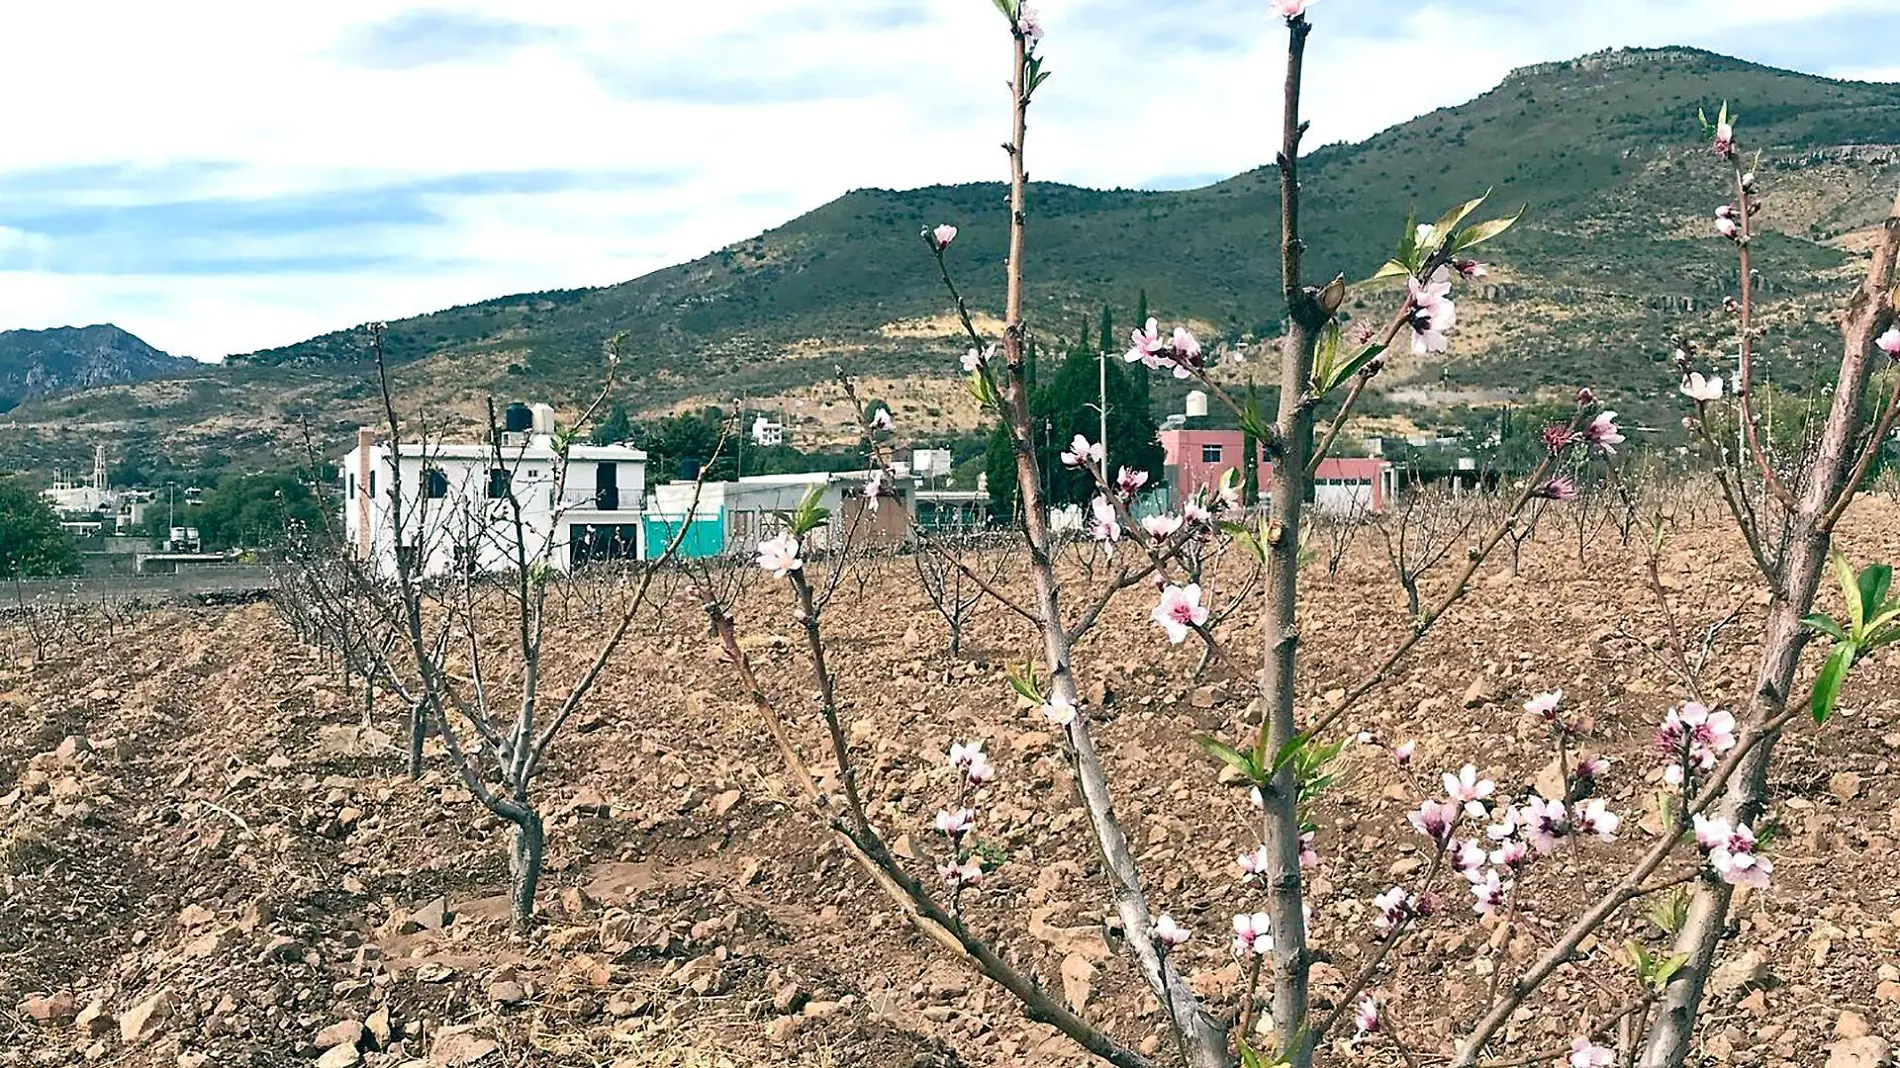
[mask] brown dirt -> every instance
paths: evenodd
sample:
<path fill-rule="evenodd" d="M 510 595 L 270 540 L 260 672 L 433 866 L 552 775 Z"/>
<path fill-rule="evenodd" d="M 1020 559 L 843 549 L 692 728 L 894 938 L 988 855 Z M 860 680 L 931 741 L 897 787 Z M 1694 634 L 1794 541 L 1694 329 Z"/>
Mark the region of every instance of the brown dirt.
<path fill-rule="evenodd" d="M 439 769 L 410 784 L 386 735 L 357 731 L 361 701 L 263 606 L 153 611 L 112 642 L 33 668 L 13 633 L 0 693 L 0 1064 L 271 1065 L 311 1063 L 323 1027 L 386 1012 L 394 1033 L 364 1046 L 370 1065 L 488 1050 L 485 1065 L 1072 1065 L 1085 1058 L 908 929 L 846 856 L 813 829 L 683 594 L 629 648 L 538 784 L 551 831 L 540 928 L 524 938 L 507 930 L 503 830 Z M 1535 869 L 1523 885 L 1529 921 L 1509 946 L 1452 885 L 1441 913 L 1374 984 L 1413 1049 L 1446 1050 L 1451 1024 L 1469 1021 L 1498 958 L 1531 955 L 1651 837 L 1636 825 L 1655 793 L 1652 727 L 1681 692 L 1620 631 L 1661 635 L 1637 550 L 1600 531 L 1580 567 L 1573 538 L 1552 521 L 1513 579 L 1502 560 L 1351 723 L 1391 742 L 1417 737 L 1422 775 L 1473 760 L 1515 794 L 1548 763 L 1547 745 L 1517 707 L 1528 694 L 1559 685 L 1592 722 L 1585 748 L 1616 761 L 1605 794 L 1628 821 L 1619 844 L 1584 843 Z M 984 737 L 1000 774 L 982 799 L 981 830 L 1009 859 L 963 902 L 967 919 L 1053 988 L 1086 974 L 1086 1016 L 1131 1044 L 1161 1044 L 1164 1022 L 1103 927 L 1109 901 L 1056 737 L 1011 700 L 1001 672 L 1031 648 L 1021 624 L 992 609 L 970 626 L 964 658 L 953 661 L 905 560 L 858 593 L 848 582 L 826 618 L 872 819 L 928 873 L 931 813 L 951 796 L 942 754 L 952 739 Z M 1877 1033 L 1900 1038 L 1900 885 L 1894 882 L 1900 673 L 1889 655 L 1856 671 L 1836 722 L 1784 740 L 1774 772 L 1776 884 L 1742 902 L 1725 959 L 1759 955 L 1765 985 L 1713 997 L 1702 1032 L 1702 1057 L 1737 1064 L 1819 1063 L 1844 1011 Z M 1242 984 L 1227 947 L 1227 918 L 1259 897 L 1236 880 L 1250 809 L 1189 742 L 1195 732 L 1244 730 L 1244 679 L 1189 680 L 1193 651 L 1165 647 L 1138 592 L 1121 599 L 1076 656 L 1117 799 L 1156 903 L 1196 931 L 1179 957 L 1218 1010 L 1232 1010 Z M 1369 951 L 1369 900 L 1419 863 L 1403 814 L 1417 796 L 1380 749 L 1361 745 L 1342 758 L 1347 779 L 1322 808 L 1312 908 L 1324 962 L 1314 988 L 1323 1007 Z M 1309 567 L 1304 705 L 1360 675 L 1407 625 L 1376 537 L 1366 534 L 1336 579 Z M 1738 548 L 1704 517 L 1673 536 L 1663 570 L 1687 633 L 1741 610 L 1718 635 L 1705 681 L 1732 708 L 1744 692 L 1762 602 Z M 1556 1046 L 1632 988 L 1616 945 L 1662 938 L 1638 908 L 1605 931 L 1513 1027 L 1512 1056 Z M 790 711 L 813 766 L 826 767 L 784 589 L 761 582 L 747 591 L 740 622 L 768 685 Z M 1900 557 L 1900 506 L 1873 500 L 1857 508 L 1845 546 L 1858 559 Z M 28 996 L 64 993 L 107 1014 L 99 1036 L 25 1013 Z M 136 1042 L 122 1042 L 114 1016 L 167 989 L 173 1009 Z M 590 613 L 576 611 L 557 654 L 566 670 L 584 658 Z M 809 1004 L 790 1024 L 772 1001 L 792 985 Z M 410 920 L 440 896 L 449 908 L 440 930 Z M 1238 619 L 1222 633 L 1242 650 L 1254 641 Z M 383 706 L 376 725 L 397 733 L 401 710 Z M 1387 1064 L 1388 1046 L 1351 1055 Z"/>

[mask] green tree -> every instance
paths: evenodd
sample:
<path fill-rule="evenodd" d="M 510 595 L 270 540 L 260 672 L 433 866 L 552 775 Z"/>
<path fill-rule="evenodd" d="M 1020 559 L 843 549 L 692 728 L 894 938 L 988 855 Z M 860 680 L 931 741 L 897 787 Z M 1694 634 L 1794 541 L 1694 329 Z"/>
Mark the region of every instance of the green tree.
<path fill-rule="evenodd" d="M 0 578 L 40 577 L 75 574 L 81 569 L 78 551 L 70 536 L 59 525 L 58 517 L 42 497 L 9 477 L 0 478 Z"/>
<path fill-rule="evenodd" d="M 1072 346 L 1045 386 L 1032 392 L 1030 407 L 1035 434 L 1033 442 L 1051 505 L 1085 503 L 1097 490 L 1088 474 L 1062 465 L 1059 456 L 1078 433 L 1094 442 L 1101 434 L 1098 401 L 1102 373 L 1097 354 L 1086 333 Z M 1109 478 L 1122 466 L 1149 472 L 1152 484 L 1160 479 L 1163 457 L 1152 412 L 1119 361 L 1108 362 L 1107 373 Z M 992 436 L 986 456 L 985 469 L 994 511 L 1000 515 L 1012 514 L 1016 507 L 1014 454 L 1006 433 L 999 427 Z"/>
<path fill-rule="evenodd" d="M 306 481 L 293 472 L 279 471 L 226 478 L 206 494 L 202 505 L 191 514 L 205 549 L 253 548 L 278 545 L 284 541 L 287 528 L 293 523 L 306 529 L 318 529 L 326 521 L 324 509 Z"/>
<path fill-rule="evenodd" d="M 1099 336 L 1099 342 L 1100 352 L 1113 353 L 1117 352 L 1118 347 L 1115 342 L 1111 308 L 1105 303 L 1100 311 Z"/>
<path fill-rule="evenodd" d="M 607 417 L 596 425 L 590 435 L 590 441 L 597 445 L 619 444 L 628 441 L 634 434 L 626 409 L 622 404 L 616 403 L 611 408 Z"/>

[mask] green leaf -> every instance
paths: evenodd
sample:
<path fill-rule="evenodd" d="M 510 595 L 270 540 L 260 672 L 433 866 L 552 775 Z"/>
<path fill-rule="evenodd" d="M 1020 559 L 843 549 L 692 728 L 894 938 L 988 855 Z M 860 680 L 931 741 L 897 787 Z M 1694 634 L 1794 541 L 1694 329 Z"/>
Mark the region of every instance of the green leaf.
<path fill-rule="evenodd" d="M 1836 549 L 1830 557 L 1849 613 L 1849 633 L 1857 638 L 1862 633 L 1866 619 L 1861 598 L 1858 578 L 1848 560 L 1842 552 Z"/>
<path fill-rule="evenodd" d="M 1817 725 L 1825 723 L 1834 710 L 1839 691 L 1852 664 L 1856 651 L 1855 645 L 1851 641 L 1835 644 L 1815 681 L 1811 703 L 1811 712 Z"/>
<path fill-rule="evenodd" d="M 1434 226 L 1441 237 L 1449 239 L 1458 225 L 1487 200 L 1492 191 L 1488 190 L 1485 194 L 1464 203 L 1450 210 L 1438 219 Z"/>
<path fill-rule="evenodd" d="M 1372 342 L 1364 346 L 1348 358 L 1334 370 L 1331 378 L 1324 383 L 1319 395 L 1324 396 L 1360 372 L 1374 359 L 1386 350 L 1384 343 Z"/>
<path fill-rule="evenodd" d="M 1674 954 L 1654 966 L 1652 977 L 1653 988 L 1659 992 L 1666 987 L 1677 972 L 1688 963 L 1689 958 L 1688 954 Z"/>
<path fill-rule="evenodd" d="M 1307 744 L 1306 738 L 1297 736 L 1284 744 L 1278 753 L 1276 753 L 1270 765 L 1269 776 L 1275 775 L 1290 761 L 1297 759 Z"/>
<path fill-rule="evenodd" d="M 994 0 L 995 5 L 998 9 L 1013 25 L 1018 19 L 1017 6 L 1018 0 Z"/>
<path fill-rule="evenodd" d="M 1524 205 L 1513 215 L 1476 224 L 1460 232 L 1451 242 L 1451 250 L 1455 252 L 1469 249 L 1499 236 L 1518 222 L 1526 212 L 1528 205 Z"/>
<path fill-rule="evenodd" d="M 1398 259 L 1387 260 L 1371 278 L 1375 280 L 1391 277 L 1399 277 L 1408 276 L 1412 273 L 1411 268 Z"/>
<path fill-rule="evenodd" d="M 1019 674 L 1015 669 L 1006 667 L 1006 676 L 1013 690 L 1025 700 L 1039 706 L 1045 702 L 1033 663 L 1026 663 Z"/>
<path fill-rule="evenodd" d="M 1863 620 L 1872 620 L 1879 612 L 1891 584 L 1892 568 L 1886 565 L 1871 565 L 1861 570 L 1857 583 L 1862 609 Z"/>
<path fill-rule="evenodd" d="M 1340 342 L 1340 326 L 1337 319 L 1331 319 L 1323 327 L 1315 346 L 1313 379 L 1311 387 L 1316 394 L 1323 395 L 1333 380 L 1333 364 L 1338 355 Z"/>
<path fill-rule="evenodd" d="M 823 496 L 824 484 L 811 487 L 790 519 L 793 536 L 801 538 L 826 522 L 830 515 L 829 510 L 818 505 Z"/>
<path fill-rule="evenodd" d="M 1813 613 L 1803 618 L 1803 623 L 1818 632 L 1827 635 L 1836 642 L 1845 642 L 1850 639 L 1844 629 L 1832 618 L 1820 613 Z"/>
<path fill-rule="evenodd" d="M 1250 757 L 1212 736 L 1203 735 L 1195 737 L 1195 741 L 1203 750 L 1239 771 L 1252 782 L 1260 782 L 1262 778 L 1255 763 Z"/>

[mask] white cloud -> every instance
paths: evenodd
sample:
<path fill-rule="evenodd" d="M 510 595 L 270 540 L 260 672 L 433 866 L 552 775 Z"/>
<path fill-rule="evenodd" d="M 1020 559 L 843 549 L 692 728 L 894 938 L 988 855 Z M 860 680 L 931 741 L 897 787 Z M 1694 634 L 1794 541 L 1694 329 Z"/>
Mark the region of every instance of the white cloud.
<path fill-rule="evenodd" d="M 1002 174 L 1007 35 L 993 7 L 978 0 L 747 0 L 692 4 L 583 0 L 490 0 L 441 6 L 348 0 L 312 5 L 209 2 L 155 5 L 33 5 L 12 13 L 0 49 L 0 94 L 15 104 L 0 114 L 0 327 L 114 320 L 160 347 L 205 357 L 291 342 L 324 330 L 520 291 L 617 282 L 749 236 L 853 188 L 992 179 Z M 1276 22 L 1247 0 L 1044 0 L 1050 81 L 1034 114 L 1029 163 L 1034 177 L 1108 186 L 1239 171 L 1272 158 L 1282 42 Z M 1617 0 L 1560 9 L 1532 0 L 1328 0 L 1314 9 L 1310 145 L 1362 138 L 1391 123 L 1481 93 L 1514 66 L 1617 44 L 1693 43 L 1745 53 L 1765 28 L 1883 7 L 1885 0 L 1808 0 L 1797 17 L 1783 0 Z M 1802 65 L 1875 78 L 1896 73 L 1852 69 L 1851 41 Z M 509 171 L 546 180 L 496 182 Z"/>

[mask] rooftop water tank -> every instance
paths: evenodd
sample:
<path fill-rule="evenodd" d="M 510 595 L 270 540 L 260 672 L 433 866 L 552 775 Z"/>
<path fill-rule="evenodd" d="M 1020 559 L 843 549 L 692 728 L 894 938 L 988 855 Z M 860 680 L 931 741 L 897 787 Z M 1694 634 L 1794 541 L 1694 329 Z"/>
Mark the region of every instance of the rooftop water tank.
<path fill-rule="evenodd" d="M 1206 392 L 1199 390 L 1193 390 L 1186 395 L 1184 412 L 1187 418 L 1202 418 L 1208 415 L 1208 398 Z"/>

